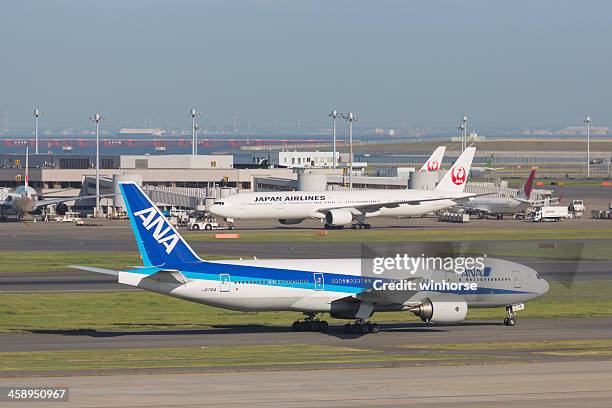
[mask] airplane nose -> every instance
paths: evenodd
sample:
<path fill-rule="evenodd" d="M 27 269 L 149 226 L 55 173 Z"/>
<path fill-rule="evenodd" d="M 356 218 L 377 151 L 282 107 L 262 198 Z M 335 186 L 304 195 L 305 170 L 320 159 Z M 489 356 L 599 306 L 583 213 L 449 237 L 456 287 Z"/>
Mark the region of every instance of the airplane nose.
<path fill-rule="evenodd" d="M 540 294 L 544 294 L 548 292 L 550 288 L 550 286 L 548 282 L 544 279 L 542 279 L 541 282 L 542 287 L 541 290 Z"/>
<path fill-rule="evenodd" d="M 219 205 L 213 204 L 210 208 L 210 212 L 218 216 L 224 216 L 222 213 L 221 208 L 223 208 Z"/>

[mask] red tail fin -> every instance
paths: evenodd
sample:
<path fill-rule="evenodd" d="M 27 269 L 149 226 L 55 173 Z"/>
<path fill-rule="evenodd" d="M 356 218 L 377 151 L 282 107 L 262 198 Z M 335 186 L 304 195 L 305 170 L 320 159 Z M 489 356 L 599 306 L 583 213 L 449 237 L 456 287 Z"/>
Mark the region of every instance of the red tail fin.
<path fill-rule="evenodd" d="M 532 169 L 528 178 L 524 186 L 524 190 L 523 193 L 525 197 L 525 199 L 529 199 L 532 191 L 533 182 L 535 178 L 536 169 Z"/>

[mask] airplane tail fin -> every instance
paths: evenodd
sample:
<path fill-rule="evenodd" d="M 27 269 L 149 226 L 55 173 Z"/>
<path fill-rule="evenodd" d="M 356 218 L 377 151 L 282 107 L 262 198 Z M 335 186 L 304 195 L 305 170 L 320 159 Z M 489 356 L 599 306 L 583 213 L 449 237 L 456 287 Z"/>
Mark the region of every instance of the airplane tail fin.
<path fill-rule="evenodd" d="M 519 198 L 525 200 L 529 200 L 531 193 L 536 171 L 535 169 L 532 169 L 528 178 L 519 194 Z"/>
<path fill-rule="evenodd" d="M 475 147 L 468 147 L 458 158 L 436 187 L 436 190 L 440 191 L 459 192 L 463 192 L 466 184 L 476 149 Z"/>
<path fill-rule="evenodd" d="M 438 146 L 434 151 L 430 157 L 423 165 L 420 170 L 421 172 L 436 171 L 440 170 L 446 147 L 447 146 Z"/>
<path fill-rule="evenodd" d="M 177 265 L 202 261 L 164 216 L 157 207 L 142 190 L 138 185 L 132 182 L 119 183 L 121 191 L 127 210 L 142 259 L 145 266 Z"/>

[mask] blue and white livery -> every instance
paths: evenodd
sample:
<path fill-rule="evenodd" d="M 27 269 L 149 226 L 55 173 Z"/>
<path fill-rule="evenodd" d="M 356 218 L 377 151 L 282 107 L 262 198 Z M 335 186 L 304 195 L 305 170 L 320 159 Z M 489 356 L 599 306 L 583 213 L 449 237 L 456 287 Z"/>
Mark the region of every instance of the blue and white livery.
<path fill-rule="evenodd" d="M 243 311 L 294 311 L 306 314 L 306 320 L 293 323 L 296 330 L 327 330 L 327 323 L 316 318 L 318 314 L 329 313 L 332 317 L 355 320 L 355 324 L 346 325 L 346 331 L 364 333 L 378 330 L 378 326 L 367 321 L 374 312 L 393 311 L 410 311 L 428 322 L 452 323 L 464 320 L 468 307 L 508 307 L 507 325 L 514 325 L 514 313 L 521 304 L 539 296 L 548 290 L 548 284 L 532 269 L 516 263 L 497 259 L 485 259 L 484 268 L 468 270 L 461 275 L 446 271 L 420 271 L 405 279 L 420 285 L 416 289 L 399 291 L 390 289 L 399 279 L 364 271 L 364 262 L 360 259 L 240 260 L 206 261 L 199 257 L 140 188 L 135 183 L 120 183 L 121 189 L 144 266 L 124 271 L 116 271 L 80 266 L 74 267 L 95 272 L 117 275 L 120 283 L 182 299 L 227 309 Z M 455 289 L 432 289 L 426 284 L 443 280 L 454 285 Z M 468 285 L 475 283 L 478 289 L 464 290 Z"/>

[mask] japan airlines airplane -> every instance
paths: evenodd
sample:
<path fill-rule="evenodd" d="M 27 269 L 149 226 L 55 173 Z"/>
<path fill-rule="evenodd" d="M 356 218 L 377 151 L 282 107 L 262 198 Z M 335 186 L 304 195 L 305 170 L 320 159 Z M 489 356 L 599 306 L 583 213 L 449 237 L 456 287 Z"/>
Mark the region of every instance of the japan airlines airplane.
<path fill-rule="evenodd" d="M 96 197 L 95 195 L 89 196 L 78 196 L 49 199 L 39 199 L 37 191 L 33 188 L 29 186 L 29 158 L 28 149 L 26 149 L 26 158 L 24 184 L 16 188 L 13 192 L 9 192 L 4 200 L 0 204 L 0 221 L 7 221 L 7 215 L 16 215 L 19 219 L 25 214 L 30 214 L 40 210 L 44 211 L 45 207 L 49 205 L 60 204 L 66 202 L 92 198 Z M 104 195 L 100 195 L 100 197 L 106 197 L 113 196 L 116 194 L 108 194 Z"/>
<path fill-rule="evenodd" d="M 370 228 L 370 224 L 365 222 L 366 218 L 382 216 L 389 217 L 421 216 L 428 213 L 451 207 L 478 195 L 463 193 L 475 152 L 476 147 L 468 147 L 460 156 L 434 190 L 407 189 L 403 190 L 362 190 L 307 192 L 267 192 L 239 193 L 217 201 L 211 206 L 210 213 L 232 220 L 243 219 L 278 219 L 281 224 L 297 224 L 306 219 L 320 219 L 325 221 L 325 228 L 339 228 L 352 223 L 351 228 Z"/>
<path fill-rule="evenodd" d="M 477 214 L 481 216 L 490 215 L 495 215 L 499 219 L 503 219 L 504 214 L 514 214 L 517 210 L 526 208 L 530 203 L 530 197 L 535 176 L 536 170 L 533 169 L 523 187 L 517 197 L 479 197 L 473 198 L 459 206 L 462 211 L 469 214 Z"/>
<path fill-rule="evenodd" d="M 292 325 L 296 331 L 309 330 L 325 331 L 329 325 L 315 316 L 326 312 L 335 318 L 355 320 L 355 324 L 346 325 L 344 329 L 351 333 L 378 332 L 378 326 L 367 321 L 374 312 L 393 311 L 408 311 L 431 323 L 452 323 L 464 320 L 468 307 L 506 307 L 508 314 L 504 323 L 512 327 L 515 323 L 515 311 L 523 309 L 523 303 L 536 298 L 548 290 L 548 283 L 532 269 L 516 263 L 485 257 L 481 267 L 468 268 L 460 275 L 453 270 L 419 270 L 404 279 L 375 274 L 359 259 L 243 260 L 208 261 L 201 259 L 135 183 L 121 183 L 120 186 L 144 266 L 120 271 L 83 266 L 72 266 L 78 269 L 117 276 L 119 283 L 186 300 L 231 310 L 246 311 L 292 311 L 304 313 L 306 321 L 297 321 Z M 415 282 L 413 290 L 397 290 L 392 285 L 404 284 L 409 281 Z M 440 284 L 439 290 L 434 289 L 432 281 Z"/>

